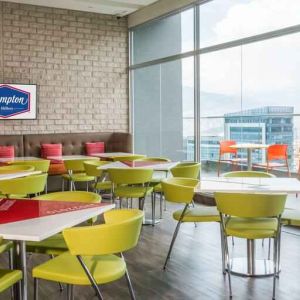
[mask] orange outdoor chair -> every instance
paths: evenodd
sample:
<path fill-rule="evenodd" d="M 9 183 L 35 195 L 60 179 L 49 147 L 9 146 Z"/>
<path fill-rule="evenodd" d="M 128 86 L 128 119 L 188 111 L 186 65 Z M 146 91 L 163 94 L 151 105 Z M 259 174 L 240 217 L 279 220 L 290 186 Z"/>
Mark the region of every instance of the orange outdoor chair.
<path fill-rule="evenodd" d="M 233 165 L 232 166 L 239 164 L 238 163 L 244 162 L 247 160 L 240 158 L 238 158 L 237 155 L 237 149 L 233 148 L 231 148 L 231 146 L 236 145 L 236 141 L 230 140 L 219 141 L 220 147 L 219 153 L 218 168 L 218 177 L 220 174 L 220 168 L 221 162 L 229 162 Z M 223 154 L 224 156 L 225 154 L 229 154 L 232 155 L 228 158 L 222 158 Z"/>
<path fill-rule="evenodd" d="M 253 166 L 262 167 L 266 168 L 267 173 L 270 169 L 271 170 L 275 168 L 279 168 L 283 167 L 287 169 L 287 173 L 290 178 L 290 172 L 288 162 L 288 153 L 287 155 L 288 145 L 286 144 L 273 144 L 275 145 L 271 145 L 267 148 L 267 152 L 266 163 L 258 163 L 253 165 Z"/>

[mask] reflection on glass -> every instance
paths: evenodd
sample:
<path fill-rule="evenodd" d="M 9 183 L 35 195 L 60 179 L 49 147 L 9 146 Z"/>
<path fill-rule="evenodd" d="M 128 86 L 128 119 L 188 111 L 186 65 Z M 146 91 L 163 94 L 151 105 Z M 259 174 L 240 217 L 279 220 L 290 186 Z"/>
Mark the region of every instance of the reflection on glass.
<path fill-rule="evenodd" d="M 132 60 L 134 65 L 143 62 L 160 58 L 193 50 L 194 46 L 194 9 L 189 9 L 183 12 L 168 17 L 144 24 L 133 29 L 132 33 L 133 35 L 133 55 Z"/>
<path fill-rule="evenodd" d="M 160 156 L 167 157 L 173 160 L 194 160 L 194 88 L 193 83 L 194 73 L 194 66 L 193 57 L 144 68 L 134 70 L 134 152 L 146 154 L 149 156 Z"/>

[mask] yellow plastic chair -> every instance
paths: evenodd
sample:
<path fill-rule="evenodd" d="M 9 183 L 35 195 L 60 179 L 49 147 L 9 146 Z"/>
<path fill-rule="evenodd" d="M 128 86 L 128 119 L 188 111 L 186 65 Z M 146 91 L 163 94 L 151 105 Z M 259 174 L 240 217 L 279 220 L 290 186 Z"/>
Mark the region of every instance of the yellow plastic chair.
<path fill-rule="evenodd" d="M 32 274 L 34 281 L 35 300 L 38 300 L 38 279 L 42 279 L 57 282 L 61 282 L 68 285 L 69 296 L 72 292 L 72 285 L 87 285 L 93 287 L 99 300 L 103 299 L 99 287 L 99 285 L 111 282 L 117 280 L 125 275 L 129 288 L 131 299 L 135 299 L 134 291 L 131 283 L 123 253 L 124 252 L 133 248 L 137 245 L 139 237 L 144 214 L 139 210 L 113 210 L 104 214 L 105 224 L 86 227 L 76 227 L 64 230 L 63 235 L 68 246 L 69 251 L 33 269 Z"/>
<path fill-rule="evenodd" d="M 0 167 L 0 174 L 8 174 L 22 172 L 31 172 L 35 170 L 34 166 L 30 165 L 25 165 L 21 164 L 23 165 L 9 165 Z"/>
<path fill-rule="evenodd" d="M 12 162 L 12 165 L 18 166 L 16 165 L 22 165 L 33 166 L 35 171 L 40 171 L 43 173 L 48 173 L 49 168 L 50 164 L 50 160 L 40 159 L 41 160 L 36 160 L 18 161 Z M 46 181 L 45 192 L 46 194 L 47 192 L 47 183 Z"/>
<path fill-rule="evenodd" d="M 133 161 L 141 159 L 147 157 L 144 155 L 135 154 L 133 155 L 128 155 L 120 156 L 112 157 L 112 160 L 115 161 L 121 161 L 119 162 L 126 161 Z"/>
<path fill-rule="evenodd" d="M 107 170 L 112 183 L 113 201 L 114 203 L 117 197 L 120 201 L 120 209 L 122 206 L 122 198 L 129 199 L 139 199 L 139 209 L 142 210 L 144 209 L 144 204 L 146 196 L 152 194 L 153 188 L 149 186 L 153 173 L 153 169 L 135 168 L 112 168 Z M 152 199 L 152 217 L 154 216 L 153 209 L 153 196 Z M 152 220 L 154 226 L 154 217 Z"/>
<path fill-rule="evenodd" d="M 38 174 L 40 175 L 35 175 L 24 177 L 6 180 L 1 180 L 0 183 L 0 189 L 1 193 L 5 195 L 8 198 L 18 198 L 18 197 L 22 198 L 26 197 L 30 195 L 37 195 L 42 192 L 44 191 L 47 179 L 47 174 Z"/>
<path fill-rule="evenodd" d="M 72 160 L 66 160 L 64 161 L 64 165 L 68 173 L 69 174 L 63 174 L 62 177 L 63 181 L 62 182 L 62 189 L 64 192 L 64 180 L 66 180 L 70 182 L 70 191 L 75 190 L 76 190 L 75 183 L 76 182 L 86 182 L 86 186 L 87 192 L 89 189 L 89 183 L 95 181 L 95 176 L 88 176 L 85 172 L 84 162 L 88 159 L 74 159 Z M 95 158 L 87 161 L 98 161 L 100 160 Z"/>
<path fill-rule="evenodd" d="M 285 194 L 256 194 L 222 193 L 216 192 L 215 196 L 217 208 L 220 213 L 223 237 L 225 248 L 230 296 L 232 298 L 231 277 L 231 270 L 227 237 L 230 236 L 252 240 L 268 238 L 274 238 L 274 266 L 273 289 L 273 299 L 275 299 L 276 280 L 278 261 L 278 250 L 280 241 L 281 225 L 281 216 L 283 212 L 287 195 Z"/>
<path fill-rule="evenodd" d="M 20 293 L 21 291 L 21 289 L 20 282 L 23 276 L 22 275 L 22 271 L 18 270 L 9 269 L 9 270 L 4 269 L 0 269 L 0 293 L 1 293 L 11 287 L 18 283 L 18 288 Z M 1 239 L 3 238 L 0 238 L 0 251 L 4 250 L 3 249 L 3 244 L 8 243 L 5 241 Z"/>
<path fill-rule="evenodd" d="M 275 178 L 276 176 L 270 173 L 255 171 L 234 171 L 232 172 L 228 172 L 223 174 L 222 177 L 227 177 L 225 178 L 234 177 L 252 177 L 269 178 Z"/>
<path fill-rule="evenodd" d="M 47 160 L 42 159 L 38 160 L 32 160 L 20 161 L 16 161 L 11 163 L 12 166 L 17 166 L 21 165 L 28 166 L 33 166 L 35 171 L 40 171 L 43 173 L 48 173 L 49 168 L 50 164 L 50 160 Z"/>
<path fill-rule="evenodd" d="M 92 184 L 92 188 L 94 189 L 94 192 L 100 191 L 108 191 L 112 194 L 112 185 L 111 181 L 104 180 L 106 176 L 104 171 L 97 168 L 104 165 L 110 163 L 109 161 L 95 161 L 91 160 L 93 161 L 85 161 L 84 164 L 85 171 L 87 176 L 93 176 L 95 179 L 95 183 Z"/>
<path fill-rule="evenodd" d="M 72 202 L 93 203 L 97 203 L 101 202 L 101 196 L 95 193 L 82 191 L 68 191 L 64 192 L 58 192 L 45 194 L 31 199 L 37 200 L 60 201 Z M 47 254 L 51 256 L 58 255 L 68 250 L 61 233 L 60 233 L 40 242 L 26 242 L 27 247 L 26 250 L 33 253 Z M 95 222 L 95 219 L 91 220 Z"/>
<path fill-rule="evenodd" d="M 201 163 L 193 162 L 188 162 L 184 163 L 181 163 L 177 165 L 171 169 L 171 173 L 173 176 L 174 177 L 191 178 L 195 178 L 195 179 L 199 178 L 200 173 Z"/>
<path fill-rule="evenodd" d="M 166 259 L 163 268 L 165 270 L 169 259 L 177 236 L 181 225 L 184 221 L 185 223 L 190 222 L 216 222 L 220 221 L 218 212 L 215 207 L 201 206 L 195 207 L 191 207 L 192 201 L 193 201 L 194 191 L 195 188 L 199 182 L 199 180 L 192 178 L 185 178 L 173 177 L 162 181 L 162 189 L 166 200 L 175 203 L 180 203 L 185 205 L 183 209 L 178 210 L 173 213 L 173 218 L 178 221 L 172 238 L 172 239 Z"/>
<path fill-rule="evenodd" d="M 150 186 L 153 186 L 153 190 L 154 196 L 153 194 L 154 200 L 154 212 L 155 214 L 156 194 L 160 194 L 160 219 L 162 219 L 162 215 L 163 199 L 161 189 L 161 184 L 160 186 L 161 180 L 162 180 L 168 177 L 168 175 L 169 171 L 155 171 L 153 177 L 150 182 Z M 166 162 L 170 162 L 171 160 L 167 158 L 159 157 L 147 157 L 139 159 L 136 161 L 153 162 L 161 163 Z"/>

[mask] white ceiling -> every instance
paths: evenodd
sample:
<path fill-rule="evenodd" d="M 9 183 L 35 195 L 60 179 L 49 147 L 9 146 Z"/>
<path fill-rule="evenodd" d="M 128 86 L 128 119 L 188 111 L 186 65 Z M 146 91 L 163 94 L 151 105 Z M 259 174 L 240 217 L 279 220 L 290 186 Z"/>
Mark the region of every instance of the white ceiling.
<path fill-rule="evenodd" d="M 114 15 L 123 16 L 127 15 L 131 13 L 157 1 L 158 0 L 4 0 L 7 2 L 11 2 L 27 4 L 43 6 L 58 8 L 70 9 L 74 10 L 91 12 Z"/>

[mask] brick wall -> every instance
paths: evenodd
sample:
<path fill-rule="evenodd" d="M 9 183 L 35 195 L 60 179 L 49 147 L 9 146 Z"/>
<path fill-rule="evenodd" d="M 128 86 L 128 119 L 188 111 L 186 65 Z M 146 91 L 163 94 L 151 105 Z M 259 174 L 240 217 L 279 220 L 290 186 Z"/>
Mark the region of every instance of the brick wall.
<path fill-rule="evenodd" d="M 127 18 L 118 19 L 114 16 L 11 3 L 0 2 L 0 83 L 27 83 L 38 84 L 37 120 L 0 120 L 0 134 L 45 133 L 99 131 L 128 131 L 128 76 L 126 68 L 128 64 Z"/>

